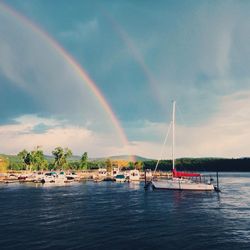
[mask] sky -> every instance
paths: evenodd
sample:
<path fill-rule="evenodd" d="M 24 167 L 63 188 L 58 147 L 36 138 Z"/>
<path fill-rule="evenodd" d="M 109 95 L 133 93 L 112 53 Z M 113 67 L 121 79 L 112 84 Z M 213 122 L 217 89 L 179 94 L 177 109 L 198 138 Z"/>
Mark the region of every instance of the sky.
<path fill-rule="evenodd" d="M 31 150 L 39 145 L 47 155 L 57 146 L 69 147 L 77 156 L 87 151 L 90 157 L 97 157 L 126 154 L 135 154 L 150 158 L 171 158 L 171 136 L 167 142 L 167 146 L 162 149 L 163 142 L 171 119 L 172 99 L 177 101 L 176 120 L 176 157 L 250 157 L 250 46 L 250 15 L 250 1 L 164 1 L 140 0 L 136 1 L 58 0 L 1 0 L 0 5 L 0 132 L 0 153 L 15 154 L 25 148 Z"/>

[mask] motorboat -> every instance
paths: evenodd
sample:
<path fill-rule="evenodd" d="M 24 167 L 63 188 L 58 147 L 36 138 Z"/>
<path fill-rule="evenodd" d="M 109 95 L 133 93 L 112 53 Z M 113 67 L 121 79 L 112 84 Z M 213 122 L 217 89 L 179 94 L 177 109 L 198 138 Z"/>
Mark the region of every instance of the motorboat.
<path fill-rule="evenodd" d="M 129 172 L 128 179 L 129 177 L 129 181 L 140 181 L 140 174 L 139 170 L 135 169 L 134 170 L 130 170 Z"/>
<path fill-rule="evenodd" d="M 119 175 L 118 173 L 115 177 L 115 181 L 118 182 L 125 182 L 126 180 L 126 178 L 124 174 L 119 173 Z"/>

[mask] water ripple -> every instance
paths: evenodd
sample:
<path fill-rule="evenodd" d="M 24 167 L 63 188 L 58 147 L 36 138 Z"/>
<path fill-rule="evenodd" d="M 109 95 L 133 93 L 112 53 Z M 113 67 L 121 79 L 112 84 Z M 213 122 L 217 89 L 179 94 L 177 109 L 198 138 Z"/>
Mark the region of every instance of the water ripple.
<path fill-rule="evenodd" d="M 133 183 L 127 184 L 101 182 L 99 183 L 88 182 L 71 186 L 49 187 L 22 184 L 0 185 L 0 243 L 1 249 L 125 249 L 220 249 L 249 249 L 250 243 L 250 174 L 224 174 L 221 178 L 222 193 L 185 192 L 173 191 L 157 192 L 149 191 L 144 193 L 143 184 Z"/>

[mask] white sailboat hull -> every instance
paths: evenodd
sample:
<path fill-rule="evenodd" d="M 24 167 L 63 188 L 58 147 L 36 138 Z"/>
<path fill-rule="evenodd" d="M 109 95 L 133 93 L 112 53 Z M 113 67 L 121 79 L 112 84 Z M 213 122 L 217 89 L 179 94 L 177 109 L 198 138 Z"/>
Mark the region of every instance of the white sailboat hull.
<path fill-rule="evenodd" d="M 214 186 L 212 184 L 204 183 L 197 183 L 189 180 L 175 179 L 169 179 L 171 180 L 166 180 L 152 181 L 153 188 L 157 189 L 176 190 L 181 190 L 200 191 L 212 191 L 214 190 Z"/>

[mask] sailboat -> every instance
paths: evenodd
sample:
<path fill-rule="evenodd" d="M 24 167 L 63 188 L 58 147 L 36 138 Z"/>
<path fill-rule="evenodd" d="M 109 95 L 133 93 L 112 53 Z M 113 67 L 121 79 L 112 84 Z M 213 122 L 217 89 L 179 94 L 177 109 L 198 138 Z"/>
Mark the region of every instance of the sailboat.
<path fill-rule="evenodd" d="M 201 182 L 201 174 L 197 173 L 193 173 L 183 172 L 177 171 L 175 164 L 175 109 L 176 103 L 177 102 L 173 101 L 172 125 L 172 177 L 168 179 L 164 180 L 152 180 L 152 185 L 153 189 L 157 189 L 176 190 L 183 190 L 204 191 L 211 191 L 215 190 L 215 189 L 214 185 L 208 182 Z M 195 179 L 195 181 L 193 177 L 197 177 Z"/>

